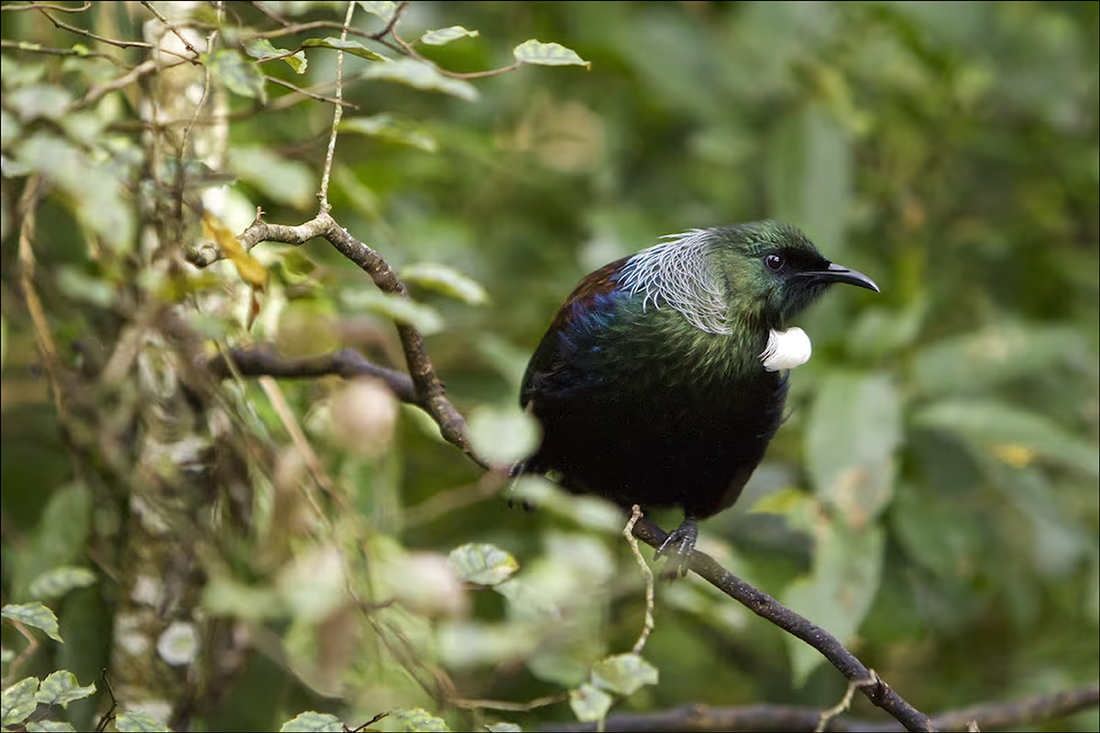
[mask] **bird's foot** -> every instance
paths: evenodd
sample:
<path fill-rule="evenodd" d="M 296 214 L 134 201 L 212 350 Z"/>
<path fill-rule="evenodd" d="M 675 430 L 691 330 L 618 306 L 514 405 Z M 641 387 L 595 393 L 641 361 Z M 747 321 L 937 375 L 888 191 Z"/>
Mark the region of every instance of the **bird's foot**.
<path fill-rule="evenodd" d="M 688 516 L 677 529 L 670 533 L 654 555 L 658 559 L 667 555 L 668 559 L 660 575 L 670 580 L 684 576 L 688 573 L 690 559 L 693 553 L 698 535 L 698 530 L 696 520 Z"/>

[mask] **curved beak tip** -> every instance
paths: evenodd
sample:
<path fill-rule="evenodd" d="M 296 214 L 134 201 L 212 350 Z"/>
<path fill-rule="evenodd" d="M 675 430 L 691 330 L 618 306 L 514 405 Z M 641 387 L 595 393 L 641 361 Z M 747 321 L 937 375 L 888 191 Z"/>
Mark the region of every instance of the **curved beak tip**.
<path fill-rule="evenodd" d="M 859 272 L 843 266 L 834 263 L 830 265 L 827 271 L 823 273 L 829 281 L 845 283 L 871 290 L 875 292 L 881 293 L 880 289 L 875 282 L 865 275 Z"/>

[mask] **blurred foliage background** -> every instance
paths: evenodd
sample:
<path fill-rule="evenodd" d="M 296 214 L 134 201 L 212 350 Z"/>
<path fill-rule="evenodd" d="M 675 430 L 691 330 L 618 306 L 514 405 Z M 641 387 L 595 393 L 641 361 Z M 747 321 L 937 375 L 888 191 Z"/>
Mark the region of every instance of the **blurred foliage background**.
<path fill-rule="evenodd" d="M 801 226 L 829 257 L 874 277 L 883 295 L 833 294 L 803 318 L 816 355 L 793 374 L 790 416 L 738 506 L 704 524 L 700 549 L 834 633 L 915 706 L 928 713 L 1095 683 L 1100 652 L 1100 458 L 1098 452 L 1100 165 L 1097 3 L 863 2 L 412 2 L 400 19 L 402 38 L 459 24 L 480 34 L 417 51 L 453 73 L 506 67 L 523 40 L 560 41 L 592 66 L 527 66 L 456 88 L 422 89 L 371 75 L 380 62 L 345 57 L 346 126 L 338 141 L 330 197 L 335 218 L 406 277 L 419 309 L 399 315 L 426 331 L 428 352 L 480 446 L 513 451 L 519 378 L 551 315 L 583 274 L 673 232 L 765 217 Z M 243 501 L 248 520 L 173 546 L 203 568 L 191 615 L 229 630 L 241 658 L 218 683 L 217 703 L 194 704 L 193 727 L 268 730 L 307 708 L 333 712 L 353 727 L 385 709 L 423 707 L 458 729 L 487 719 L 533 727 L 574 717 L 566 704 L 503 712 L 461 700 L 528 701 L 578 688 L 598 658 L 629 650 L 641 629 L 645 587 L 611 507 L 530 483 L 539 511 L 515 510 L 421 413 L 375 385 L 329 378 L 268 383 L 228 379 L 216 396 L 243 448 L 240 475 L 245 499 L 207 498 L 214 508 Z M 270 276 L 250 328 L 248 284 L 226 263 L 202 271 L 181 263 L 159 280 L 142 248 L 150 225 L 185 188 L 141 183 L 196 162 L 165 147 L 150 166 L 150 126 L 139 124 L 149 77 L 88 97 L 126 69 L 74 49 L 74 43 L 137 66 L 146 49 L 118 48 L 55 26 L 38 12 L 3 12 L 2 477 L 4 602 L 26 603 L 39 574 L 62 565 L 94 569 L 98 581 L 53 600 L 67 644 L 45 644 L 18 676 L 64 667 L 88 685 L 114 657 L 125 569 L 108 558 L 125 536 L 128 497 L 74 425 L 127 442 L 141 430 L 118 422 L 127 389 L 103 387 L 117 342 L 150 300 L 176 308 L 210 356 L 218 345 L 273 345 L 289 357 L 353 346 L 381 364 L 404 366 L 388 313 L 367 277 L 319 239 L 299 248 L 264 243 L 252 251 Z M 657 626 L 643 654 L 661 680 L 615 703 L 614 711 L 655 711 L 689 703 L 832 706 L 846 681 L 809 649 L 693 578 L 658 588 Z M 268 222 L 296 224 L 312 217 L 333 108 L 268 81 L 251 90 L 225 65 L 214 74 L 230 124 L 224 165 L 189 173 L 198 189 L 222 186 L 218 218 L 239 233 L 263 206 Z M 224 49 L 288 22 L 342 21 L 344 3 L 233 3 L 218 21 Z M 33 179 L 40 183 L 32 271 L 47 330 L 85 411 L 75 416 L 42 367 L 42 335 L 27 296 L 22 204 Z M 519 563 L 511 579 L 490 589 L 466 585 L 447 555 L 464 543 L 492 543 Z M 61 19 L 103 37 L 137 40 L 151 13 L 139 3 L 95 3 Z M 263 74 L 332 95 L 336 54 L 307 48 L 304 74 L 279 59 L 262 64 Z M 159 251 L 177 259 L 204 237 L 194 211 L 182 206 L 176 240 L 161 235 Z M 1097 730 L 1096 709 L 1046 724 L 1053 730 Z M 271 41 L 283 50 L 339 31 L 309 28 Z M 85 726 L 108 706 L 101 694 L 71 714 Z M 377 31 L 385 22 L 359 9 L 352 25 Z M 216 16 L 193 3 L 198 25 Z M 25 644 L 6 627 L 5 649 Z M 395 51 L 358 39 L 391 59 Z"/>

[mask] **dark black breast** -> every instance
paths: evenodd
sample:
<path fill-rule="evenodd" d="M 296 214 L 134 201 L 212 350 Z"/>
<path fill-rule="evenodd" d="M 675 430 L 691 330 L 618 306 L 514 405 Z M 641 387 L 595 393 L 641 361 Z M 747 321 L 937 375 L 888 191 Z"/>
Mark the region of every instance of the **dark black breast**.
<path fill-rule="evenodd" d="M 695 519 L 708 517 L 735 503 L 782 420 L 787 388 L 786 378 L 758 367 L 738 377 L 732 369 L 688 370 L 675 342 L 632 333 L 624 337 L 621 322 L 623 303 L 601 270 L 603 287 L 577 289 L 583 299 L 568 301 L 540 345 L 528 369 L 521 398 L 543 425 L 542 446 L 524 467 L 527 472 L 558 471 L 562 485 L 576 492 L 598 494 L 627 506 L 637 503 L 647 507 L 678 506 Z"/>

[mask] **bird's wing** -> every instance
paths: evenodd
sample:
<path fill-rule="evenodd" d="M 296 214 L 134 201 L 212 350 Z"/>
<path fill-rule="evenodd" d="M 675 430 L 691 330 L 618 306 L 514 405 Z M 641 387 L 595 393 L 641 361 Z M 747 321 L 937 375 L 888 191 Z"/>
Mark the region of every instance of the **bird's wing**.
<path fill-rule="evenodd" d="M 591 273 L 582 280 L 554 316 L 547 331 L 528 364 L 520 393 L 520 406 L 525 406 L 537 396 L 548 391 L 557 391 L 554 385 L 560 384 L 563 371 L 568 371 L 574 366 L 571 352 L 575 350 L 572 338 L 579 330 L 589 330 L 596 325 L 592 321 L 610 313 L 617 275 L 628 258 L 623 258 L 610 263 Z M 583 389 L 586 379 L 570 380 L 573 389 Z"/>

